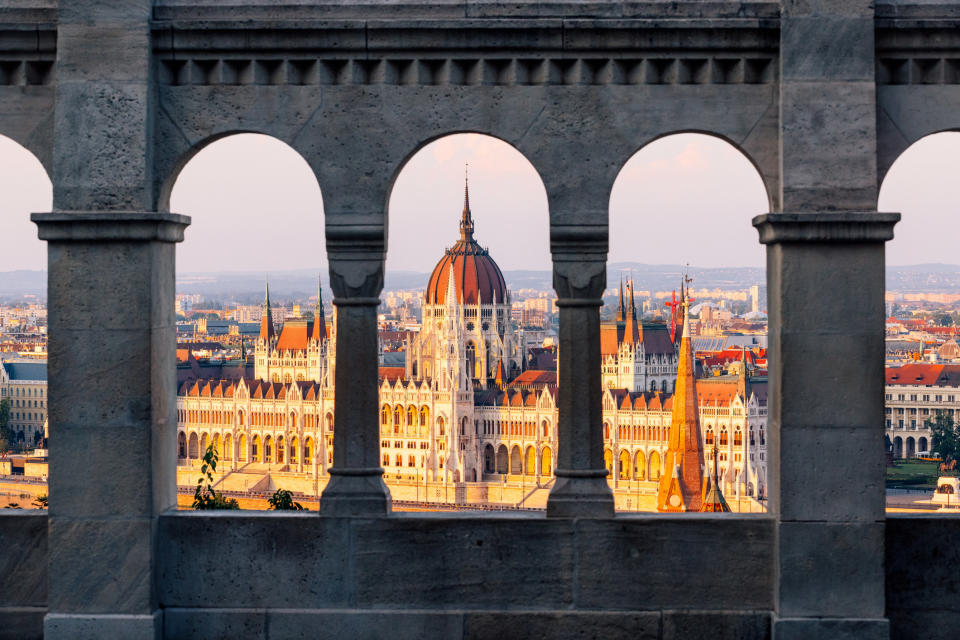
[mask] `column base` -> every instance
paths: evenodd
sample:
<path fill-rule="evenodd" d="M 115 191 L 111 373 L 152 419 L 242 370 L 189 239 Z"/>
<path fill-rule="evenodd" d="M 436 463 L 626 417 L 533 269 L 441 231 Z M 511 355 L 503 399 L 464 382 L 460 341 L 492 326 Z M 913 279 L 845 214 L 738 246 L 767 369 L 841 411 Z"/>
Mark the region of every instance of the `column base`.
<path fill-rule="evenodd" d="M 566 517 L 609 518 L 614 516 L 614 500 L 612 492 L 606 481 L 607 470 L 566 470 L 556 469 L 556 483 L 548 496 L 547 517 Z"/>
<path fill-rule="evenodd" d="M 79 614 L 47 614 L 44 619 L 44 640 L 99 640 L 105 638 L 117 640 L 158 640 L 162 637 L 163 621 L 162 612 L 158 610 L 148 615 Z"/>
<path fill-rule="evenodd" d="M 320 514 L 330 516 L 382 516 L 390 513 L 392 501 L 391 495 L 382 477 L 382 469 L 338 469 L 332 466 L 329 470 L 330 479 L 320 498 Z"/>
<path fill-rule="evenodd" d="M 820 640 L 889 640 L 890 636 L 889 620 L 885 619 L 825 618 L 774 618 L 772 634 L 772 640 L 806 640 L 814 637 Z"/>

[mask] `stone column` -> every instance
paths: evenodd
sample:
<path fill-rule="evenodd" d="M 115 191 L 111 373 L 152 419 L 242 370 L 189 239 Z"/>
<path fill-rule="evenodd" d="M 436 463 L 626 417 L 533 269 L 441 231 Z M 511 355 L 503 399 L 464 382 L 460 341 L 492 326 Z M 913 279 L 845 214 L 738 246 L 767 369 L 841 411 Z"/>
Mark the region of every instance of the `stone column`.
<path fill-rule="evenodd" d="M 611 517 L 614 512 L 613 494 L 607 482 L 603 454 L 601 364 L 599 311 L 606 282 L 607 225 L 551 224 L 551 249 L 554 263 L 553 284 L 558 296 L 559 321 L 558 376 L 558 439 L 555 486 L 550 490 L 546 515 L 556 517 Z"/>
<path fill-rule="evenodd" d="M 49 600 L 44 632 L 46 638 L 160 637 L 163 619 L 158 609 L 155 580 L 156 516 L 176 506 L 177 422 L 175 357 L 174 274 L 175 247 L 190 219 L 183 216 L 152 213 L 73 213 L 33 214 L 41 239 L 48 241 L 50 478 L 49 537 Z"/>
<path fill-rule="evenodd" d="M 777 516 L 774 638 L 889 638 L 889 630 L 884 614 L 884 520 L 885 516 L 883 414 L 884 364 L 884 241 L 891 239 L 899 214 L 857 213 L 766 214 L 753 220 L 767 249 L 770 365 L 770 390 L 768 460 L 770 497 Z"/>
<path fill-rule="evenodd" d="M 336 309 L 336 350 L 333 466 L 329 468 L 330 479 L 321 497 L 320 510 L 325 515 L 384 515 L 390 512 L 391 497 L 383 478 L 383 469 L 380 465 L 377 309 L 383 285 L 385 238 L 383 224 L 352 224 L 352 216 L 326 215 L 326 231 L 331 283 Z"/>

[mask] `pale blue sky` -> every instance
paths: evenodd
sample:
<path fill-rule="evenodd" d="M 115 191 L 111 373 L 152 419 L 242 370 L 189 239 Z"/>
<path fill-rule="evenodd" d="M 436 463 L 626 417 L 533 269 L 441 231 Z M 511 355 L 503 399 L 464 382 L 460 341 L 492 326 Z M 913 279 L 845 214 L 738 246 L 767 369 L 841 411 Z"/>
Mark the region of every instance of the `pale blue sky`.
<path fill-rule="evenodd" d="M 194 221 L 177 253 L 180 271 L 318 269 L 325 268 L 321 191 L 303 158 L 283 143 L 265 136 L 245 134 L 223 139 L 202 150 L 183 170 L 171 195 L 171 210 L 193 216 Z M 749 220 L 768 206 L 760 178 L 747 159 L 721 140 L 692 133 L 661 138 L 637 153 L 624 167 L 611 193 L 611 261 L 694 264 L 700 266 L 762 266 L 764 254 Z M 536 171 L 519 152 L 497 139 L 471 134 L 460 134 L 437 140 L 413 156 L 398 178 L 391 198 L 388 269 L 429 271 L 458 234 L 457 223 L 462 204 L 464 162 L 471 163 L 471 206 L 476 220 L 476 236 L 504 269 L 549 268 L 546 195 Z M 880 210 L 903 212 L 896 239 L 888 248 L 888 263 L 960 262 L 953 245 L 954 229 L 960 227 L 955 205 L 960 201 L 960 133 L 945 133 L 925 138 L 906 151 L 892 168 L 880 194 Z M 0 271 L 45 268 L 44 248 L 27 216 L 32 212 L 51 208 L 51 187 L 43 168 L 31 154 L 8 138 L 0 137 L 0 202 L 5 226 L 0 243 Z"/>

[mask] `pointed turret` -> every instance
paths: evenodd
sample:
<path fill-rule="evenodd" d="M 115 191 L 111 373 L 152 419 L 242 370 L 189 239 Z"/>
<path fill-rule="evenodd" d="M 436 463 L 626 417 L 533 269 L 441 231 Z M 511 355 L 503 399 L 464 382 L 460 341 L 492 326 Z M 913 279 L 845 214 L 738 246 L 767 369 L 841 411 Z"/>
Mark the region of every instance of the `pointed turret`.
<path fill-rule="evenodd" d="M 272 315 L 271 305 L 269 295 L 269 285 L 267 282 L 265 290 L 265 296 L 263 313 L 261 321 L 260 334 L 260 338 L 268 342 L 275 337 L 275 332 Z"/>
<path fill-rule="evenodd" d="M 632 345 L 636 345 L 641 341 L 639 325 L 637 318 L 633 283 L 632 278 L 628 282 L 629 305 L 626 313 L 623 337 L 623 341 Z"/>
<path fill-rule="evenodd" d="M 666 469 L 677 467 L 677 483 L 672 482 L 670 477 L 662 476 L 658 493 L 658 510 L 672 512 L 699 511 L 703 494 L 702 489 L 703 452 L 701 442 L 698 405 L 694 372 L 694 361 L 689 330 L 689 298 L 684 294 L 683 302 L 684 322 L 680 345 L 677 377 L 673 396 L 671 422 L 669 433 L 669 447 L 665 457 Z"/>
<path fill-rule="evenodd" d="M 623 278 L 621 277 L 620 283 L 618 304 L 617 308 L 616 317 L 616 322 L 621 323 L 625 322 L 624 295 Z"/>
<path fill-rule="evenodd" d="M 729 512 L 731 511 L 719 487 L 719 481 L 717 468 L 718 452 L 717 446 L 715 441 L 713 453 L 713 473 L 712 478 L 709 484 L 709 489 L 706 493 L 703 503 L 700 509 L 701 512 Z"/>
<path fill-rule="evenodd" d="M 311 338 L 317 341 L 322 341 L 326 339 L 326 326 L 321 288 L 321 281 L 318 275 L 318 280 L 317 301 L 314 313 L 313 328 Z"/>
<path fill-rule="evenodd" d="M 468 165 L 465 165 L 465 180 L 464 203 L 460 225 L 461 233 L 461 239 L 468 242 L 473 240 L 474 225 L 470 208 L 469 202 L 468 169 Z"/>

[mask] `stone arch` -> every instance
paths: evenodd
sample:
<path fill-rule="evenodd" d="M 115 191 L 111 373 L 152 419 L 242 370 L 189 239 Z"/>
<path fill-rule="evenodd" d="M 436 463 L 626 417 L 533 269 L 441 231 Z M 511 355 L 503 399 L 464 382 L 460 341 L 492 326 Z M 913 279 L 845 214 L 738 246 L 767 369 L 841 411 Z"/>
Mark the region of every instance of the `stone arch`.
<path fill-rule="evenodd" d="M 223 458 L 223 454 L 224 452 L 222 447 L 221 434 L 216 432 L 213 437 L 213 446 L 219 458 Z"/>
<path fill-rule="evenodd" d="M 496 457 L 493 446 L 490 444 L 486 444 L 484 448 L 484 473 L 489 473 L 487 474 L 495 473 L 496 469 Z"/>
<path fill-rule="evenodd" d="M 255 434 L 252 439 L 251 462 L 263 462 L 263 451 L 262 442 L 259 434 Z"/>
<path fill-rule="evenodd" d="M 315 445 L 312 437 L 309 436 L 305 438 L 304 445 L 303 460 L 305 464 L 315 464 Z"/>
<path fill-rule="evenodd" d="M 552 451 L 550 447 L 544 447 L 541 452 L 540 457 L 540 464 L 539 471 L 540 475 L 547 476 L 552 475 L 552 467 L 553 463 L 552 458 Z"/>
<path fill-rule="evenodd" d="M 496 457 L 496 472 L 499 474 L 507 474 L 509 470 L 509 457 L 506 445 L 502 444 L 497 448 Z"/>
<path fill-rule="evenodd" d="M 659 452 L 656 450 L 650 453 L 648 465 L 648 472 L 647 476 L 650 481 L 658 481 L 661 474 L 661 460 Z"/>
<path fill-rule="evenodd" d="M 536 449 L 532 446 L 527 446 L 525 454 L 525 458 L 524 471 L 526 475 L 531 476 L 536 474 Z"/>
<path fill-rule="evenodd" d="M 248 452 L 248 439 L 245 434 L 241 434 L 238 439 L 238 461 L 243 462 L 247 462 L 249 457 Z"/>
<path fill-rule="evenodd" d="M 178 458 L 185 459 L 187 455 L 187 449 L 186 434 L 182 431 L 178 431 Z"/>
<path fill-rule="evenodd" d="M 625 480 L 631 479 L 632 471 L 632 464 L 631 457 L 628 451 L 624 449 L 620 451 L 619 460 L 619 478 Z"/>
<path fill-rule="evenodd" d="M 420 421 L 419 423 L 421 427 L 425 427 L 429 426 L 430 416 L 430 410 L 426 405 L 422 405 L 420 409 Z"/>
<path fill-rule="evenodd" d="M 917 448 L 918 452 L 929 452 L 928 445 L 928 441 L 926 437 L 918 437 L 918 443 Z"/>
<path fill-rule="evenodd" d="M 931 229 L 946 228 L 955 224 L 955 206 L 960 190 L 955 177 L 960 167 L 960 124 L 954 110 L 934 109 L 934 113 L 950 111 L 951 127 L 928 129 L 928 122 L 920 122 L 908 133 L 917 137 L 907 140 L 899 131 L 892 142 L 898 144 L 895 149 L 878 149 L 878 156 L 887 155 L 888 166 L 878 166 L 878 180 L 877 203 L 880 211 L 899 211 L 902 215 L 894 239 L 886 244 L 886 260 L 893 264 L 918 261 L 916 253 L 902 254 L 902 248 L 923 246 L 923 262 L 952 262 L 955 255 L 955 244 L 950 233 L 930 233 Z M 927 110 L 918 110 L 918 114 L 927 115 Z M 907 114 L 896 114 L 903 118 Z"/>
<path fill-rule="evenodd" d="M 266 435 L 263 442 L 263 462 L 268 463 L 272 463 L 274 460 L 274 441 L 271 435 Z"/>
<path fill-rule="evenodd" d="M 384 404 L 381 409 L 381 426 L 389 426 L 392 422 L 392 412 L 390 407 L 388 404 Z"/>
<path fill-rule="evenodd" d="M 647 476 L 646 460 L 643 451 L 637 451 L 634 462 L 634 479 L 639 480 L 645 480 Z"/>
<path fill-rule="evenodd" d="M 332 412 L 328 411 L 325 415 L 325 421 L 324 428 L 327 433 L 332 433 L 334 428 L 334 416 Z"/>
<path fill-rule="evenodd" d="M 510 475 L 522 475 L 523 471 L 523 461 L 521 451 L 518 445 L 514 445 L 511 450 L 510 455 Z"/>
<path fill-rule="evenodd" d="M 766 211 L 775 211 L 779 201 L 779 138 L 773 131 L 769 137 L 761 136 L 752 141 L 750 148 L 743 143 L 742 139 L 724 132 L 696 126 L 684 127 L 658 132 L 630 146 L 630 140 L 623 140 L 617 149 L 610 149 L 616 160 L 610 163 L 611 171 L 616 170 L 612 175 L 608 174 L 607 193 L 612 194 L 621 175 L 630 162 L 668 139 L 683 136 L 683 140 L 696 138 L 715 145 L 718 149 L 727 148 L 734 153 L 729 156 L 728 162 L 735 162 L 739 159 L 745 160 L 759 181 L 766 204 Z"/>
<path fill-rule="evenodd" d="M 290 464 L 297 464 L 299 460 L 299 441 L 296 436 L 292 436 L 290 440 L 289 449 L 289 460 Z"/>
<path fill-rule="evenodd" d="M 437 421 L 437 432 L 440 437 L 446 435 L 445 430 L 445 421 L 443 416 L 438 416 Z"/>
<path fill-rule="evenodd" d="M 550 424 L 548 420 L 543 420 L 541 424 L 541 437 L 546 439 L 550 437 Z"/>
<path fill-rule="evenodd" d="M 222 458 L 225 460 L 232 461 L 234 457 L 233 442 L 233 438 L 230 433 L 226 433 L 223 438 L 223 451 Z"/>
<path fill-rule="evenodd" d="M 914 438 L 911 436 L 906 438 L 906 458 L 914 458 L 916 455 L 916 443 Z"/>
<path fill-rule="evenodd" d="M 894 458 L 902 458 L 904 453 L 904 444 L 902 436 L 896 436 L 894 439 Z"/>
<path fill-rule="evenodd" d="M 203 432 L 200 437 L 200 457 L 204 456 L 210 443 L 209 435 L 207 432 Z"/>
<path fill-rule="evenodd" d="M 402 406 L 396 405 L 394 408 L 394 418 L 393 423 L 394 429 L 394 433 L 399 433 L 399 429 L 403 424 L 404 413 Z"/>
<path fill-rule="evenodd" d="M 275 461 L 281 464 L 285 462 L 285 438 L 281 435 L 276 438 L 276 446 Z"/>
<path fill-rule="evenodd" d="M 196 432 L 191 432 L 189 436 L 188 455 L 190 459 L 200 459 L 199 439 Z"/>
<path fill-rule="evenodd" d="M 608 478 L 613 478 L 613 452 L 608 448 L 604 448 L 604 465 L 608 473 Z"/>
<path fill-rule="evenodd" d="M 502 154 L 499 158 L 502 165 L 535 177 L 543 195 L 543 215 L 515 218 L 511 220 L 514 232 L 534 239 L 533 251 L 541 252 L 545 261 L 549 260 L 549 212 L 548 193 L 543 175 L 535 165 L 542 159 L 536 156 L 543 154 L 542 141 L 535 142 L 531 139 L 527 148 L 522 147 L 525 137 L 522 130 L 503 126 L 502 118 L 494 118 L 482 123 L 471 122 L 469 126 L 455 128 L 439 127 L 432 123 L 413 124 L 409 134 L 410 141 L 405 149 L 399 150 L 384 199 L 384 229 L 388 228 L 391 235 L 389 248 L 420 246 L 417 226 L 389 220 L 398 213 L 390 210 L 419 188 L 408 185 L 404 180 L 405 169 L 433 144 L 469 145 L 487 151 L 493 149 Z M 475 370 L 469 372 L 472 378 L 482 369 L 480 361 L 485 356 L 488 376 L 493 376 L 498 360 L 491 349 L 484 350 L 482 344 L 476 344 L 474 351 Z M 462 184 L 463 163 L 458 162 L 448 163 L 450 174 L 437 181 L 447 184 L 456 176 L 458 184 Z M 488 229 L 491 234 L 495 228 L 491 225 L 478 227 L 479 236 L 486 235 L 479 229 Z M 504 367 L 509 376 L 509 363 L 505 358 Z M 398 138 L 395 142 L 395 149 L 404 143 Z M 442 255 L 443 246 L 438 248 L 437 256 Z M 471 176 L 471 188 L 477 183 Z M 331 197 L 338 196 L 331 188 Z M 425 370 L 424 375 L 430 378 L 430 372 Z M 457 204 L 462 205 L 462 193 Z M 414 222 L 412 217 L 406 221 Z M 397 233 L 410 234 L 401 236 Z"/>

